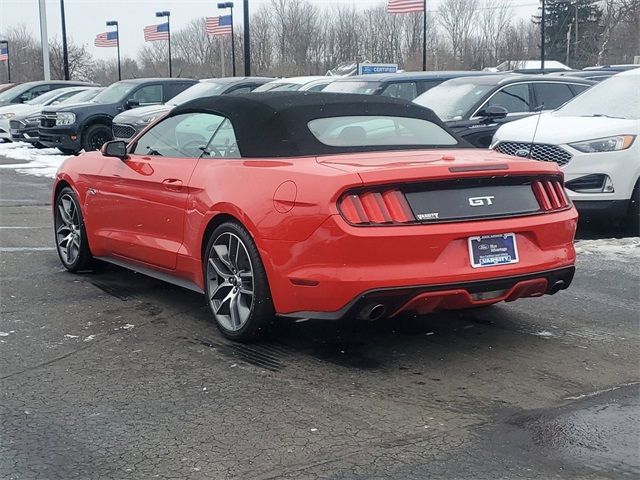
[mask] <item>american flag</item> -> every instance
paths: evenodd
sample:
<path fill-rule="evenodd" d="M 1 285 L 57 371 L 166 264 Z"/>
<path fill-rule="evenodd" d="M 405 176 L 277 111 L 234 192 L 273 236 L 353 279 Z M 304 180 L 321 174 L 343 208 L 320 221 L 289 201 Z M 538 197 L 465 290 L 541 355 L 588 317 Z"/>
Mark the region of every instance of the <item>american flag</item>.
<path fill-rule="evenodd" d="M 207 17 L 205 26 L 207 35 L 211 36 L 231 34 L 232 32 L 232 22 L 231 15 L 224 16 L 212 17 Z"/>
<path fill-rule="evenodd" d="M 153 25 L 148 26 L 144 28 L 144 37 L 145 41 L 169 40 L 169 23 L 163 23 L 163 24 Z"/>
<path fill-rule="evenodd" d="M 425 10 L 425 0 L 388 0 L 387 7 L 387 13 L 400 13 L 421 12 Z"/>
<path fill-rule="evenodd" d="M 118 32 L 106 32 L 100 34 L 96 36 L 94 43 L 95 47 L 116 47 L 118 39 Z"/>
<path fill-rule="evenodd" d="M 0 50 L 0 61 L 4 62 L 8 61 L 8 47 L 1 47 Z"/>

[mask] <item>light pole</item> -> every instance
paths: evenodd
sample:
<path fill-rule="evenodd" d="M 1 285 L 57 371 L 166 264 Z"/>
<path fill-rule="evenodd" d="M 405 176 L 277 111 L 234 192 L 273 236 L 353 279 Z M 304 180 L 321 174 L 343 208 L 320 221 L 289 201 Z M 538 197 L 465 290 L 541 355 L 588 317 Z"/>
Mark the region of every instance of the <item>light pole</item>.
<path fill-rule="evenodd" d="M 160 11 L 156 13 L 156 17 L 160 18 L 165 17 L 167 18 L 167 28 L 168 40 L 169 74 L 169 78 L 173 77 L 172 76 L 172 67 L 171 48 L 171 44 L 170 21 L 170 11 Z"/>
<path fill-rule="evenodd" d="M 64 0 L 60 0 L 61 15 L 62 35 L 63 59 L 63 66 L 64 80 L 70 80 L 69 66 L 68 51 L 67 39 L 66 34 L 66 22 L 65 15 Z"/>
<path fill-rule="evenodd" d="M 244 76 L 251 76 L 251 66 L 250 43 L 250 36 L 249 13 L 249 0 L 243 0 L 243 18 L 244 26 L 243 28 L 244 40 L 243 44 L 244 48 Z"/>
<path fill-rule="evenodd" d="M 234 2 L 224 2 L 216 4 L 219 9 L 223 9 L 230 8 L 231 26 L 231 38 L 232 60 L 232 76 L 235 77 L 236 75 L 235 47 L 234 35 L 233 20 L 233 12 Z"/>
<path fill-rule="evenodd" d="M 541 21 L 541 49 L 540 53 L 541 63 L 541 70 L 544 70 L 545 58 L 545 9 L 546 5 L 545 4 L 545 0 L 542 0 Z"/>
<path fill-rule="evenodd" d="M 8 82 L 6 83 L 11 83 L 11 78 L 10 63 L 11 59 L 9 45 L 9 41 L 7 40 L 0 40 L 0 45 L 3 44 L 7 45 L 6 46 L 7 54 L 7 70 Z"/>
<path fill-rule="evenodd" d="M 117 49 L 118 71 L 118 78 L 119 82 L 122 78 L 121 77 L 121 61 L 120 52 L 119 31 L 118 22 L 116 21 L 107 21 L 105 26 L 115 26 L 116 28 L 116 39 Z"/>

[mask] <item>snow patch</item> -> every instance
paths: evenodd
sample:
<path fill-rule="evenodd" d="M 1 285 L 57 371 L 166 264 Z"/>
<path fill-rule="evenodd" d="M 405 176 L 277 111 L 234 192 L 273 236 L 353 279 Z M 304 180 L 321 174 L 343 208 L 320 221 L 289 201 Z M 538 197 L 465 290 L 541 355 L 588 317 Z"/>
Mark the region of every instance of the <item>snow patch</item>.
<path fill-rule="evenodd" d="M 589 255 L 596 254 L 619 257 L 629 259 L 640 257 L 640 237 L 630 237 L 626 238 L 619 238 L 588 240 L 580 240 L 575 242 L 575 249 L 577 254 Z"/>
<path fill-rule="evenodd" d="M 53 178 L 59 167 L 69 155 L 62 155 L 60 151 L 56 148 L 48 148 L 38 149 L 27 143 L 22 142 L 0 143 L 0 156 L 16 160 L 22 160 L 27 162 L 25 163 L 8 164 L 0 165 L 0 168 L 8 169 L 12 169 L 19 173 L 29 174 L 37 176 Z"/>
<path fill-rule="evenodd" d="M 84 342 L 88 342 L 93 340 L 96 336 L 95 334 L 91 334 L 93 335 L 89 335 L 83 339 Z"/>
<path fill-rule="evenodd" d="M 75 339 L 73 338 L 78 338 L 78 336 L 76 335 L 69 334 L 65 334 L 64 337 L 66 338 Z"/>

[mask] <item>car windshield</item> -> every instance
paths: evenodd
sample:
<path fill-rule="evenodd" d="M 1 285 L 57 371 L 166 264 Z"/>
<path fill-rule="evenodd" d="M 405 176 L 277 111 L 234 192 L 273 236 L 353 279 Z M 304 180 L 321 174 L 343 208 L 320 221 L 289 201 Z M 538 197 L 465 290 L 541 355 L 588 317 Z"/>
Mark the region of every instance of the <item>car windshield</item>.
<path fill-rule="evenodd" d="M 45 93 L 31 100 L 24 102 L 25 104 L 34 105 L 47 105 L 51 101 L 55 100 L 58 96 L 62 95 L 68 91 L 59 89 L 57 90 L 53 90 Z"/>
<path fill-rule="evenodd" d="M 366 146 L 401 146 L 406 145 L 427 146 L 450 146 L 457 145 L 458 140 L 441 127 L 427 120 L 407 117 L 385 116 L 371 116 L 345 116 L 314 119 L 308 122 L 308 126 L 313 135 L 321 142 L 326 145 L 347 147 Z"/>
<path fill-rule="evenodd" d="M 628 119 L 640 119 L 640 75 L 617 75 L 603 81 L 587 90 L 564 105 L 552 114 L 558 116 L 598 116 Z"/>
<path fill-rule="evenodd" d="M 126 82 L 118 82 L 108 87 L 94 98 L 92 101 L 100 104 L 113 103 L 118 102 L 122 100 L 136 87 L 136 83 Z"/>
<path fill-rule="evenodd" d="M 91 100 L 104 89 L 98 88 L 93 88 L 87 90 L 81 91 L 62 101 L 61 104 L 66 104 L 87 102 Z"/>
<path fill-rule="evenodd" d="M 428 108 L 435 112 L 441 120 L 446 121 L 461 120 L 468 112 L 493 86 L 489 84 L 478 84 L 471 81 L 463 81 L 455 80 L 445 82 L 432 88 L 413 100 L 414 103 Z"/>
<path fill-rule="evenodd" d="M 174 97 L 166 104 L 176 106 L 198 98 L 209 96 L 213 96 L 221 94 L 228 85 L 229 84 L 214 82 L 200 82 L 190 87 Z"/>
<path fill-rule="evenodd" d="M 34 86 L 31 84 L 23 84 L 10 88 L 4 92 L 0 93 L 0 102 L 6 101 L 10 101 L 14 99 L 29 89 Z"/>
<path fill-rule="evenodd" d="M 364 94 L 372 95 L 380 86 L 380 82 L 372 81 L 335 81 L 326 86 L 323 90 L 325 92 L 343 93 Z"/>

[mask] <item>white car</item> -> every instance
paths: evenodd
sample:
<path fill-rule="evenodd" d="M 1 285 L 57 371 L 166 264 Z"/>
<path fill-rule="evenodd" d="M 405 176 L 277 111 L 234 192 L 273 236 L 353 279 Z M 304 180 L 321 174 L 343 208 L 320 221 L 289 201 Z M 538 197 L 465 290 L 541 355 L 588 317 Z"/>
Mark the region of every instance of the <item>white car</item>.
<path fill-rule="evenodd" d="M 494 136 L 491 148 L 502 153 L 544 161 L 553 161 L 560 165 L 565 175 L 565 185 L 570 197 L 582 214 L 599 214 L 612 218 L 629 218 L 631 228 L 637 233 L 639 215 L 640 137 L 640 68 L 620 73 L 594 86 L 553 112 L 533 116 L 506 124 L 500 127 Z"/>
<path fill-rule="evenodd" d="M 90 88 L 89 86 L 73 86 L 69 87 L 52 90 L 24 103 L 11 103 L 5 106 L 0 106 L 0 140 L 11 141 L 10 124 L 10 120 L 16 116 L 25 116 L 38 113 L 46 106 L 55 105 Z"/>
<path fill-rule="evenodd" d="M 255 92 L 278 91 L 320 91 L 335 79 L 334 77 L 318 76 L 298 76 L 300 77 L 278 78 L 253 90 Z"/>

